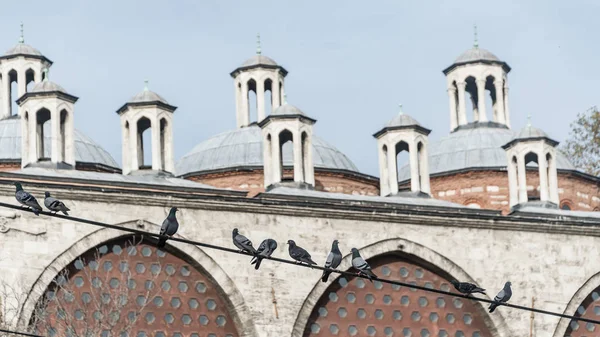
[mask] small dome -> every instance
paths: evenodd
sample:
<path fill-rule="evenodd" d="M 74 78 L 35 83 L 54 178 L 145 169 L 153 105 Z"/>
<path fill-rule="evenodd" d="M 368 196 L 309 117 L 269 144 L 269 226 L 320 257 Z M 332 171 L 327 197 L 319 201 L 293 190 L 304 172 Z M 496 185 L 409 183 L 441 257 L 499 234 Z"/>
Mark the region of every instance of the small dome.
<path fill-rule="evenodd" d="M 247 67 L 260 65 L 264 65 L 277 66 L 278 64 L 272 59 L 268 57 L 258 54 L 257 54 L 245 61 L 240 67 Z"/>
<path fill-rule="evenodd" d="M 239 167 L 248 167 L 263 168 L 263 151 L 262 130 L 254 124 L 247 127 L 225 132 L 212 137 L 198 144 L 176 164 L 176 175 L 180 176 L 192 173 Z M 314 167 L 325 168 L 359 172 L 357 168 L 348 157 L 333 146 L 313 135 L 312 138 Z M 289 142 L 283 145 L 283 165 L 292 165 L 293 161 L 291 143 Z"/>
<path fill-rule="evenodd" d="M 19 43 L 10 49 L 4 54 L 5 56 L 20 55 L 42 56 L 43 56 L 41 52 L 33 47 L 24 43 Z"/>
<path fill-rule="evenodd" d="M 128 103 L 132 103 L 153 102 L 158 101 L 163 103 L 165 104 L 169 104 L 165 99 L 156 93 L 150 90 L 146 89 L 144 89 L 144 90 L 131 98 Z"/>
<path fill-rule="evenodd" d="M 305 115 L 300 109 L 294 106 L 287 103 L 285 103 L 285 104 L 277 108 L 273 111 L 272 115 Z"/>
<path fill-rule="evenodd" d="M 546 137 L 547 139 L 548 135 L 545 132 L 537 128 L 528 125 L 525 128 L 521 129 L 517 136 L 513 139 L 524 139 L 537 138 Z"/>
<path fill-rule="evenodd" d="M 67 91 L 63 88 L 57 84 L 53 82 L 48 80 L 45 80 L 37 84 L 28 92 L 33 93 L 50 92 L 57 91 L 65 93 L 67 93 Z"/>
<path fill-rule="evenodd" d="M 455 64 L 462 63 L 467 63 L 481 61 L 492 61 L 501 62 L 499 58 L 492 53 L 487 50 L 477 47 L 475 47 L 468 50 L 463 53 L 455 60 Z"/>
<path fill-rule="evenodd" d="M 386 127 L 409 126 L 420 126 L 419 122 L 417 121 L 412 117 L 408 115 L 401 113 L 397 115 L 385 125 L 387 126 Z"/>

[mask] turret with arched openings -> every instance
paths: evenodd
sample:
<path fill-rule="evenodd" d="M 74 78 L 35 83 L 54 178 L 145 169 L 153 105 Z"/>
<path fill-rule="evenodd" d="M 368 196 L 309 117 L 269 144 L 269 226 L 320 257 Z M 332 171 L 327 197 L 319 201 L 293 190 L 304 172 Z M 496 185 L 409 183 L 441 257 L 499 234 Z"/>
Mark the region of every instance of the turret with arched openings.
<path fill-rule="evenodd" d="M 61 167 L 63 163 L 69 165 L 69 168 L 75 168 L 74 117 L 74 104 L 79 98 L 69 94 L 65 90 L 54 82 L 49 81 L 48 70 L 45 69 L 44 81 L 35 85 L 30 91 L 17 100 L 21 113 L 22 144 L 21 167 L 25 167 L 43 161 L 50 160 L 54 167 Z"/>
<path fill-rule="evenodd" d="M 550 202 L 558 206 L 559 201 L 556 160 L 557 156 L 556 151 L 556 146 L 560 143 L 549 138 L 546 133 L 539 129 L 532 127 L 530 123 L 521 130 L 517 136 L 503 147 L 507 154 L 508 166 L 509 190 L 510 207 L 530 201 L 528 195 L 527 169 L 526 164 L 534 162 L 538 165 L 539 187 L 539 201 L 544 202 Z"/>
<path fill-rule="evenodd" d="M 135 171 L 147 169 L 172 173 L 174 169 L 172 124 L 173 114 L 177 107 L 170 105 L 166 100 L 156 93 L 148 89 L 146 80 L 146 85 L 143 91 L 136 95 L 116 111 L 121 116 L 122 140 L 122 159 L 123 174 L 129 174 Z M 151 128 L 151 163 L 148 167 L 144 165 L 144 149 L 143 132 Z"/>
<path fill-rule="evenodd" d="M 43 69 L 47 69 L 52 65 L 52 61 L 42 55 L 40 51 L 24 43 L 23 26 L 21 23 L 21 35 L 18 44 L 9 50 L 2 56 L 0 56 L 0 119 L 7 118 L 17 113 L 17 111 L 12 111 L 12 103 L 24 95 L 27 91 L 27 85 L 32 82 L 39 83 L 43 80 Z M 13 92 L 11 87 L 13 82 L 17 82 L 17 93 Z"/>
<path fill-rule="evenodd" d="M 405 151 L 409 152 L 410 157 L 409 161 L 411 174 L 411 192 L 419 192 L 430 194 L 430 189 L 427 146 L 428 142 L 428 134 L 432 131 L 421 126 L 415 119 L 410 116 L 405 114 L 400 109 L 400 113 L 395 117 L 382 129 L 373 135 L 377 140 L 378 146 L 380 173 L 380 192 L 381 196 L 395 195 L 399 192 L 398 181 L 398 174 L 397 157 L 400 152 Z"/>
<path fill-rule="evenodd" d="M 256 55 L 244 62 L 241 66 L 237 68 L 230 74 L 234 79 L 236 98 L 236 118 L 238 127 L 244 127 L 253 122 L 260 122 L 267 116 L 267 110 L 275 111 L 281 104 L 284 93 L 284 79 L 288 72 L 283 67 L 278 65 L 274 60 L 261 54 L 260 41 L 259 39 Z M 256 120 L 252 120 L 250 112 L 251 109 L 249 96 L 252 91 L 256 96 Z M 270 99 L 266 94 L 270 92 Z"/>
<path fill-rule="evenodd" d="M 511 69 L 507 63 L 502 61 L 492 53 L 479 47 L 476 30 L 474 46 L 459 56 L 454 63 L 443 71 L 447 79 L 447 88 L 450 104 L 450 130 L 453 131 L 457 128 L 469 123 L 467 112 L 467 93 L 473 108 L 473 123 L 484 123 L 490 121 L 486 107 L 486 96 L 491 99 L 492 116 L 491 120 L 496 123 L 510 128 L 510 121 L 508 105 L 508 94 L 507 75 Z"/>
<path fill-rule="evenodd" d="M 292 141 L 293 151 L 293 180 L 295 186 L 307 188 L 314 188 L 315 183 L 313 159 L 312 154 L 313 149 L 312 140 L 312 125 L 317 121 L 305 115 L 300 109 L 292 105 L 286 103 L 277 109 L 273 113 L 261 121 L 259 125 L 262 129 L 263 137 L 264 185 L 266 190 L 286 180 L 284 177 L 283 160 L 283 145 L 289 141 Z"/>

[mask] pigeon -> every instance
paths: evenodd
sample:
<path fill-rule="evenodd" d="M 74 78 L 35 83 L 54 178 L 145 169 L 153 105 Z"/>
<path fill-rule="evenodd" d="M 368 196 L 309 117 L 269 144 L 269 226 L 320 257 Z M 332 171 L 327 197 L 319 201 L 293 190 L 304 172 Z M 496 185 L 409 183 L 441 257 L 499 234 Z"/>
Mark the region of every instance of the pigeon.
<path fill-rule="evenodd" d="M 495 310 L 499 303 L 507 302 L 511 297 L 512 295 L 511 284 L 510 280 L 509 282 L 506 282 L 504 288 L 495 296 L 494 301 L 494 302 L 490 304 L 489 309 L 489 313 L 491 313 Z"/>
<path fill-rule="evenodd" d="M 46 191 L 45 194 L 44 204 L 48 210 L 49 209 L 52 212 L 59 212 L 59 211 L 68 216 L 68 211 L 70 211 L 70 209 L 66 207 L 64 203 L 57 199 L 51 196 L 50 193 Z"/>
<path fill-rule="evenodd" d="M 25 206 L 29 207 L 33 211 L 35 215 L 39 216 L 39 211 L 43 210 L 39 204 L 34 196 L 27 192 L 23 190 L 22 185 L 18 182 L 13 183 L 16 187 L 15 197 L 18 202 Z"/>
<path fill-rule="evenodd" d="M 461 293 L 465 294 L 480 293 L 485 294 L 485 289 L 481 288 L 474 284 L 465 282 L 460 282 L 456 280 L 452 280 L 451 282 L 457 290 Z"/>
<path fill-rule="evenodd" d="M 261 242 L 261 243 L 257 250 L 258 255 L 252 258 L 251 264 L 255 264 L 255 269 L 258 270 L 262 261 L 264 257 L 270 257 L 277 247 L 278 246 L 276 241 L 272 239 L 266 239 Z"/>
<path fill-rule="evenodd" d="M 176 212 L 179 210 L 175 207 L 172 207 L 170 210 L 168 215 L 163 222 L 160 231 L 159 235 L 165 235 L 171 237 L 176 233 L 179 227 L 178 221 L 176 217 Z M 165 246 L 167 238 L 163 237 L 159 237 L 157 246 L 161 248 Z"/>
<path fill-rule="evenodd" d="M 252 242 L 247 238 L 239 233 L 237 228 L 234 228 L 232 232 L 232 236 L 233 242 L 236 247 L 240 249 L 240 252 L 246 252 L 254 254 L 256 254 L 256 251 L 252 245 Z"/>
<path fill-rule="evenodd" d="M 333 240 L 332 247 L 330 253 L 328 254 L 326 262 L 324 266 L 326 268 L 334 269 L 338 267 L 342 260 L 342 255 L 338 247 L 338 240 Z M 322 282 L 327 282 L 331 271 L 327 270 L 323 270 Z"/>
<path fill-rule="evenodd" d="M 292 240 L 288 240 L 289 248 L 289 255 L 295 260 L 300 263 L 304 262 L 305 263 L 309 265 L 316 265 L 316 261 L 315 263 L 311 258 L 310 254 L 304 249 L 296 245 L 296 243 Z"/>
<path fill-rule="evenodd" d="M 372 278 L 377 278 L 377 274 L 376 276 L 371 270 L 371 268 L 369 264 L 361 257 L 359 252 L 357 248 L 353 248 L 351 249 L 352 253 L 352 263 L 353 267 L 359 271 L 359 274 L 363 274 L 368 277 L 368 278 L 372 283 Z"/>

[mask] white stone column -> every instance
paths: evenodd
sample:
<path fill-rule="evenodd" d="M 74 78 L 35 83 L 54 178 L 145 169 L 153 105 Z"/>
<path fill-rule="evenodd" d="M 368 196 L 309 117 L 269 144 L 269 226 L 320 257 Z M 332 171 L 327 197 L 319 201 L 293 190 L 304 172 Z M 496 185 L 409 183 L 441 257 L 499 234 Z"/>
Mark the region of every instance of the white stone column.
<path fill-rule="evenodd" d="M 41 69 L 39 69 L 34 71 L 34 83 L 40 83 L 42 80 L 42 73 Z"/>
<path fill-rule="evenodd" d="M 518 173 L 519 195 L 519 203 L 524 203 L 528 201 L 527 191 L 526 170 L 525 164 L 523 156 L 519 156 L 517 160 Z"/>
<path fill-rule="evenodd" d="M 549 200 L 557 204 L 558 206 L 559 202 L 558 183 L 556 161 L 555 156 L 556 156 L 555 152 L 547 163 L 548 167 L 549 192 Z"/>
<path fill-rule="evenodd" d="M 242 83 L 242 107 L 240 116 L 239 127 L 247 126 L 249 123 L 249 114 L 250 116 L 249 107 L 249 93 L 247 80 Z"/>
<path fill-rule="evenodd" d="M 137 121 L 131 118 L 130 123 L 130 143 L 129 141 L 130 147 L 129 149 L 130 153 L 130 166 L 127 173 L 138 169 L 140 165 L 139 149 L 138 142 L 139 141 L 137 125 Z"/>
<path fill-rule="evenodd" d="M 388 169 L 389 171 L 388 162 L 388 155 L 389 149 L 386 151 L 382 150 L 385 145 L 387 150 L 387 145 L 379 143 L 378 144 L 379 161 L 380 175 L 380 196 L 387 196 L 390 192 L 389 186 L 389 182 Z"/>
<path fill-rule="evenodd" d="M 427 145 L 423 143 L 422 148 L 420 152 L 420 156 L 419 160 L 420 160 L 419 166 L 420 172 L 420 183 L 421 191 L 425 193 L 430 194 L 430 179 L 428 163 L 428 156 Z"/>
<path fill-rule="evenodd" d="M 271 110 L 272 112 L 281 105 L 280 94 L 279 96 L 280 91 L 280 87 L 279 83 L 280 83 L 279 79 L 274 79 L 272 82 L 271 94 L 272 100 L 272 108 Z"/>
<path fill-rule="evenodd" d="M 38 141 L 38 136 L 37 131 L 38 133 L 37 122 L 37 111 L 29 111 L 29 125 L 28 129 L 29 145 L 28 149 L 29 153 L 28 159 L 29 163 L 35 163 L 40 159 L 38 155 L 38 148 L 40 145 Z"/>
<path fill-rule="evenodd" d="M 451 87 L 447 89 L 447 90 L 449 98 L 450 108 L 450 131 L 454 130 L 458 125 L 457 105 L 456 98 L 456 94 L 457 90 L 455 88 Z"/>
<path fill-rule="evenodd" d="M 10 78 L 9 74 L 5 72 L 5 73 L 2 74 L 3 81 L 2 86 L 2 105 L 0 108 L 2 110 L 2 114 L 1 117 L 4 118 L 9 117 L 11 114 L 11 85 Z"/>
<path fill-rule="evenodd" d="M 131 125 L 126 123 L 128 123 L 126 119 L 122 119 L 122 173 L 127 175 L 130 171 L 131 163 L 131 143 L 130 145 L 131 139 Z M 127 124 L 130 127 L 126 127 Z"/>
<path fill-rule="evenodd" d="M 75 166 L 74 148 L 74 111 L 66 111 L 67 115 L 64 127 L 65 129 L 65 139 L 63 140 L 65 143 L 65 158 L 63 159 L 66 163 L 70 165 Z"/>
<path fill-rule="evenodd" d="M 238 86 L 239 82 L 238 81 L 234 81 L 234 90 L 236 101 L 236 123 L 238 128 L 242 126 L 242 114 L 243 110 L 242 95 L 242 88 Z"/>
<path fill-rule="evenodd" d="M 511 207 L 519 203 L 519 185 L 517 175 L 517 168 L 518 164 L 513 162 L 512 158 L 509 156 L 508 160 L 508 164 L 507 171 L 508 169 L 509 191 L 509 202 Z"/>
<path fill-rule="evenodd" d="M 545 158 L 546 157 L 539 153 L 538 154 L 539 181 L 540 191 L 540 201 L 549 201 L 548 180 L 547 164 Z"/>
<path fill-rule="evenodd" d="M 165 168 L 162 168 L 169 172 L 174 173 L 174 142 L 173 131 L 172 118 L 167 118 L 167 127 L 165 131 L 165 140 L 164 144 L 165 150 Z"/>
<path fill-rule="evenodd" d="M 307 132 L 307 136 L 306 140 L 304 153 L 305 155 L 304 161 L 305 161 L 304 173 L 305 177 L 305 182 L 313 186 L 315 186 L 314 168 L 312 148 L 312 132 Z"/>
<path fill-rule="evenodd" d="M 494 81 L 494 85 L 496 90 L 496 100 L 497 114 L 497 118 L 496 122 L 501 123 L 499 124 L 504 124 L 506 123 L 505 116 L 504 103 L 503 82 L 501 81 Z"/>
<path fill-rule="evenodd" d="M 269 140 L 270 133 L 263 136 L 263 162 L 264 186 L 265 188 L 272 184 L 272 175 L 273 161 L 271 153 L 273 149 L 272 142 L 272 135 Z"/>
<path fill-rule="evenodd" d="M 459 82 L 458 84 L 457 82 L 458 92 L 459 109 L 458 116 L 458 123 L 459 125 L 463 125 L 467 124 L 466 111 L 466 106 L 465 91 L 466 83 L 464 82 Z"/>
<path fill-rule="evenodd" d="M 164 169 L 162 165 L 161 159 L 160 134 L 160 123 L 155 113 L 151 120 L 151 140 L 152 170 L 162 170 Z"/>
<path fill-rule="evenodd" d="M 16 98 L 14 99 L 17 99 L 24 95 L 26 92 L 26 75 L 24 71 L 20 71 L 17 75 L 18 89 L 18 94 Z"/>
<path fill-rule="evenodd" d="M 478 112 L 478 121 L 481 122 L 486 122 L 488 121 L 486 113 L 485 98 L 485 85 L 486 81 L 484 80 L 477 80 L 476 82 L 477 86 L 477 90 L 478 100 L 477 104 Z"/>
<path fill-rule="evenodd" d="M 21 141 L 21 167 L 24 168 L 29 162 L 29 113 L 27 114 L 28 118 L 22 117 L 21 122 L 21 136 L 22 134 Z"/>
<path fill-rule="evenodd" d="M 271 183 L 273 184 L 281 182 L 282 178 L 282 172 L 283 170 L 281 162 L 282 155 L 280 146 L 279 145 L 280 140 L 279 139 L 279 133 L 272 133 L 272 164 L 273 162 L 272 170 L 272 174 Z"/>
<path fill-rule="evenodd" d="M 420 191 L 420 179 L 419 174 L 420 170 L 419 165 L 417 145 L 415 141 L 412 141 L 409 146 L 409 157 L 411 176 L 411 191 L 416 192 Z"/>
<path fill-rule="evenodd" d="M 294 181 L 299 183 L 304 181 L 304 177 L 302 155 L 302 146 L 299 133 L 297 131 L 292 133 L 293 159 Z"/>
<path fill-rule="evenodd" d="M 58 163 L 63 161 L 61 147 L 62 139 L 60 129 L 60 115 L 54 106 L 50 113 L 51 137 L 51 159 L 52 163 Z"/>
<path fill-rule="evenodd" d="M 265 117 L 265 97 L 264 80 L 260 80 L 256 82 L 256 91 L 257 113 L 257 119 L 256 123 L 262 121 Z"/>
<path fill-rule="evenodd" d="M 510 119 L 508 93 L 508 86 L 505 86 L 504 89 L 504 101 L 505 123 L 510 129 Z"/>
<path fill-rule="evenodd" d="M 389 194 L 393 195 L 397 194 L 399 189 L 398 187 L 397 164 L 396 152 L 396 148 L 395 144 L 388 144 L 388 176 Z"/>

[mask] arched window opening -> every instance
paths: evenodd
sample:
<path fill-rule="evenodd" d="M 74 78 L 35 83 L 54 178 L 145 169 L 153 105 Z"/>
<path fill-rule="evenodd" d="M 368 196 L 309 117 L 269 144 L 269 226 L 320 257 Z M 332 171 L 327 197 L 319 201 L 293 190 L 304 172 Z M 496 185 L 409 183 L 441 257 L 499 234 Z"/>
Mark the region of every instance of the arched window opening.
<path fill-rule="evenodd" d="M 599 286 L 588 294 L 586 298 L 582 301 L 575 311 L 567 314 L 577 317 L 592 319 L 597 319 L 598 305 L 598 300 L 600 300 L 600 286 Z M 599 327 L 594 324 L 571 320 L 564 335 L 566 337 L 573 337 L 596 336 Z"/>
<path fill-rule="evenodd" d="M 51 118 L 51 114 L 49 110 L 45 108 L 39 109 L 36 115 L 37 121 L 36 131 L 37 137 L 37 155 L 40 161 L 46 160 L 50 160 L 51 156 L 51 124 L 50 122 Z"/>
<path fill-rule="evenodd" d="M 563 210 L 572 210 L 572 204 L 568 201 L 563 200 L 560 205 L 560 209 Z"/>
<path fill-rule="evenodd" d="M 66 145 L 67 147 L 66 136 L 67 124 L 69 123 L 68 116 L 69 118 L 68 113 L 67 111 L 63 109 L 60 113 L 60 148 L 59 150 L 61 155 L 62 161 L 66 161 Z"/>
<path fill-rule="evenodd" d="M 138 169 L 152 169 L 152 151 L 151 126 L 151 122 L 147 117 L 143 117 L 138 120 L 137 125 L 137 145 L 138 165 L 139 165 Z"/>
<path fill-rule="evenodd" d="M 395 178 L 397 181 L 400 174 L 400 169 L 406 165 L 410 163 L 409 147 L 407 143 L 403 141 L 398 142 L 395 147 L 396 161 L 396 168 L 395 172 L 390 172 L 390 174 L 395 174 Z"/>
<path fill-rule="evenodd" d="M 273 96 L 272 91 L 273 87 L 273 83 L 271 79 L 267 79 L 264 83 L 264 95 L 265 113 L 265 117 L 270 115 L 272 113 L 273 101 Z"/>
<path fill-rule="evenodd" d="M 309 162 L 308 157 L 310 142 L 308 138 L 308 136 L 306 132 L 302 132 L 301 139 L 301 148 L 302 152 L 301 157 L 302 162 L 301 163 L 302 173 L 301 175 L 302 181 L 306 181 L 306 173 L 308 172 L 309 168 L 308 169 Z"/>
<path fill-rule="evenodd" d="M 248 86 L 248 109 L 249 123 L 256 122 L 257 120 L 257 112 L 258 108 L 257 99 L 257 85 L 255 80 L 254 79 L 250 79 L 247 84 Z"/>
<path fill-rule="evenodd" d="M 166 169 L 166 146 L 167 142 L 170 142 L 170 136 L 168 133 L 168 123 L 166 119 L 162 118 L 160 121 L 160 156 L 161 166 L 165 171 Z"/>
<path fill-rule="evenodd" d="M 527 184 L 527 189 L 528 201 L 535 201 L 540 200 L 539 178 L 538 161 L 538 156 L 535 152 L 530 152 L 525 155 L 526 174 L 526 178 L 524 183 Z M 529 188 L 530 185 L 533 188 Z"/>
<path fill-rule="evenodd" d="M 468 208 L 481 209 L 481 205 L 480 207 L 479 203 L 475 202 L 469 202 L 465 204 Z"/>
<path fill-rule="evenodd" d="M 16 102 L 18 98 L 18 76 L 16 70 L 11 70 L 8 74 L 8 80 L 9 90 L 8 97 L 10 100 L 10 110 L 7 116 L 12 116 L 18 112 L 18 106 Z"/>
<path fill-rule="evenodd" d="M 452 117 L 454 117 L 458 127 L 459 116 L 458 118 L 460 108 L 459 99 L 459 95 L 457 83 L 458 82 L 454 81 L 452 82 L 452 86 L 454 89 L 454 101 L 455 107 L 454 105 L 454 110 L 456 113 L 456 115 Z"/>
<path fill-rule="evenodd" d="M 472 122 L 478 120 L 478 109 L 477 105 L 478 99 L 477 86 L 475 78 L 472 76 L 470 76 L 465 79 L 466 86 L 465 87 L 465 97 L 464 97 L 466 105 L 466 116 L 467 122 Z M 472 112 L 471 118 L 469 112 Z"/>
<path fill-rule="evenodd" d="M 26 81 L 26 92 L 30 92 L 33 87 L 35 84 L 35 74 L 34 70 L 30 69 L 29 68 L 26 72 L 26 77 L 25 75 Z"/>
<path fill-rule="evenodd" d="M 496 92 L 494 84 L 494 77 L 490 75 L 486 78 L 485 83 L 485 105 L 486 115 L 488 118 L 488 120 L 492 120 L 496 122 L 497 120 L 496 103 L 495 105 L 496 99 Z M 492 118 L 489 118 L 491 113 Z"/>
<path fill-rule="evenodd" d="M 281 181 L 294 181 L 294 175 L 293 160 L 294 156 L 293 141 L 293 136 L 291 132 L 287 130 L 283 130 L 279 135 L 279 150 L 281 154 L 280 159 L 281 175 L 282 173 Z M 284 167 L 284 163 L 286 164 Z"/>

